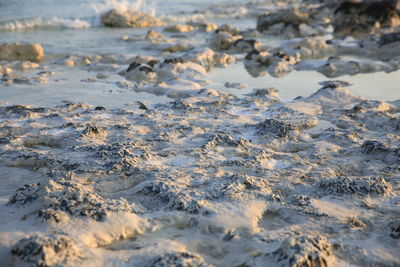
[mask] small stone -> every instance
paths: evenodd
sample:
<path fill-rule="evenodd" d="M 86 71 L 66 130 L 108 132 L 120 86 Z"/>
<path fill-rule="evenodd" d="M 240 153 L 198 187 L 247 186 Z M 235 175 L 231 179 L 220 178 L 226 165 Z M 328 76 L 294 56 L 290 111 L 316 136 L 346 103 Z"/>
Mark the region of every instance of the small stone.
<path fill-rule="evenodd" d="M 169 32 L 182 32 L 182 33 L 194 31 L 195 29 L 195 27 L 190 25 L 181 24 L 178 24 L 170 26 L 164 28 L 164 31 Z"/>
<path fill-rule="evenodd" d="M 97 106 L 96 105 L 95 110 L 99 111 L 103 111 L 107 109 L 106 108 L 102 106 Z"/>
<path fill-rule="evenodd" d="M 163 39 L 164 37 L 165 36 L 161 33 L 157 31 L 153 30 L 149 30 L 146 35 L 145 39 L 148 40 L 154 40 Z"/>
<path fill-rule="evenodd" d="M 276 250 L 270 253 L 266 254 L 266 258 L 271 258 L 277 263 L 281 266 L 322 266 L 326 267 L 333 266 L 333 257 L 332 246 L 325 237 L 318 235 L 314 236 L 306 235 L 302 235 L 289 238 L 283 241 L 280 247 Z"/>
<path fill-rule="evenodd" d="M 19 60 L 38 61 L 42 59 L 44 55 L 42 46 L 38 44 L 30 44 L 10 43 L 5 43 L 0 45 L 0 60 L 4 60 L 9 61 Z"/>
<path fill-rule="evenodd" d="M 243 83 L 238 83 L 228 82 L 223 85 L 227 88 L 229 88 L 242 89 L 247 87 L 247 85 Z"/>
<path fill-rule="evenodd" d="M 113 9 L 101 15 L 101 20 L 104 25 L 110 27 L 124 27 L 139 28 L 154 27 L 163 26 L 164 24 L 162 21 L 150 15 L 144 13 L 133 11 L 121 11 Z"/>

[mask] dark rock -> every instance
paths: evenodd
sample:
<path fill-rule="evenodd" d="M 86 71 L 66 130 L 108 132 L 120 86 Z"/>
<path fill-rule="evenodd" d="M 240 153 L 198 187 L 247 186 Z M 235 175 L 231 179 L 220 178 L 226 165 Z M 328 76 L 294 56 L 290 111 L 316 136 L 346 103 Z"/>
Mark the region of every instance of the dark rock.
<path fill-rule="evenodd" d="M 157 64 L 159 64 L 159 61 L 155 60 L 151 60 L 147 62 L 147 65 L 151 67 L 152 68 Z"/>
<path fill-rule="evenodd" d="M 82 135 L 87 136 L 103 134 L 105 133 L 105 131 L 102 127 L 94 125 L 89 125 L 83 130 Z"/>
<path fill-rule="evenodd" d="M 96 105 L 95 110 L 99 111 L 103 111 L 107 109 L 106 108 L 102 106 L 97 106 Z"/>
<path fill-rule="evenodd" d="M 122 142 L 120 143 L 115 143 L 104 145 L 98 145 L 76 146 L 71 147 L 70 150 L 73 152 L 81 153 L 85 153 L 83 157 L 85 158 L 84 162 L 80 161 L 78 162 L 81 166 L 85 166 L 86 170 L 92 170 L 103 171 L 107 173 L 112 172 L 119 170 L 129 169 L 136 162 L 147 160 L 151 157 L 151 154 L 146 147 L 142 147 L 132 142 Z"/>
<path fill-rule="evenodd" d="M 138 70 L 147 74 L 150 74 L 148 73 L 153 72 L 152 68 L 148 66 L 144 65 L 142 65 L 137 69 L 140 69 Z"/>
<path fill-rule="evenodd" d="M 176 210 L 183 211 L 187 212 L 191 214 L 199 214 L 202 208 L 198 198 L 194 196 L 192 196 L 190 192 L 186 191 L 179 190 L 174 184 L 167 180 L 168 181 L 156 181 L 151 184 L 143 189 L 141 193 L 145 195 L 152 195 L 154 199 L 159 199 L 163 201 L 165 205 L 164 208 Z"/>
<path fill-rule="evenodd" d="M 16 204 L 23 205 L 34 202 L 35 201 L 39 198 L 40 183 L 36 183 L 34 184 L 26 184 L 22 187 L 16 190 L 16 191 L 9 200 L 7 204 Z"/>
<path fill-rule="evenodd" d="M 140 28 L 155 27 L 162 26 L 165 24 L 157 18 L 144 13 L 138 12 L 131 10 L 122 10 L 112 9 L 105 13 L 100 16 L 101 21 L 105 26 L 112 27 L 125 27 Z"/>
<path fill-rule="evenodd" d="M 33 113 L 43 113 L 49 110 L 45 108 L 32 108 L 28 106 L 18 105 L 13 105 L 11 106 L 1 107 L 0 110 L 0 115 L 1 113 L 5 114 L 16 115 L 21 118 L 29 118 L 31 117 Z"/>
<path fill-rule="evenodd" d="M 377 153 L 382 153 L 389 152 L 391 149 L 381 142 L 378 141 L 368 140 L 364 142 L 361 147 L 363 148 L 364 152 L 364 153 L 368 154 Z"/>
<path fill-rule="evenodd" d="M 390 236 L 395 239 L 400 239 L 400 222 L 394 222 L 390 224 L 391 232 Z"/>
<path fill-rule="evenodd" d="M 135 62 L 135 61 L 131 63 L 126 71 L 127 72 L 129 72 L 135 69 L 141 65 L 141 63 Z"/>
<path fill-rule="evenodd" d="M 168 58 L 170 59 L 165 59 L 163 63 L 164 64 L 172 64 L 185 63 L 185 60 L 181 58 Z"/>
<path fill-rule="evenodd" d="M 378 42 L 381 47 L 385 45 L 387 45 L 396 42 L 400 42 L 400 32 L 396 32 L 394 33 L 389 33 L 381 36 L 379 42 Z"/>
<path fill-rule="evenodd" d="M 233 45 L 236 48 L 241 52 L 249 52 L 260 47 L 260 43 L 257 40 L 253 39 L 245 39 L 241 38 L 241 39 L 236 40 Z"/>
<path fill-rule="evenodd" d="M 147 106 L 142 102 L 141 101 L 137 101 L 137 102 L 139 105 L 139 107 L 137 108 L 144 110 L 149 110 Z"/>
<path fill-rule="evenodd" d="M 246 147 L 246 143 L 245 140 L 241 139 L 239 140 L 235 140 L 231 135 L 224 133 L 218 133 L 209 137 L 207 143 L 202 146 L 204 149 L 209 150 L 214 149 L 218 146 L 222 145 L 231 146 L 235 147 L 240 146 Z"/>

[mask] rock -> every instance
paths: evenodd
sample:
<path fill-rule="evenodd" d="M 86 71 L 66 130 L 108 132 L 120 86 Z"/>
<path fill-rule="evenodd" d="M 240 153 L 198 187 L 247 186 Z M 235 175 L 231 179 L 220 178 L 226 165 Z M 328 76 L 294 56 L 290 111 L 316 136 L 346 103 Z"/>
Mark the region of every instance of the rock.
<path fill-rule="evenodd" d="M 361 149 L 362 147 L 364 154 L 374 155 L 374 158 L 377 159 L 379 158 L 390 162 L 395 163 L 396 161 L 400 161 L 400 148 L 398 147 L 391 147 L 379 141 L 367 140 L 362 144 Z"/>
<path fill-rule="evenodd" d="M 365 153 L 369 154 L 378 153 L 385 153 L 390 151 L 391 149 L 381 142 L 377 141 L 370 140 L 366 140 L 362 145 L 361 147 L 363 148 L 364 152 Z"/>
<path fill-rule="evenodd" d="M 280 78 L 284 77 L 288 74 L 293 70 L 292 66 L 285 60 L 275 60 L 277 61 L 273 61 L 271 65 L 267 68 L 268 73 L 273 77 Z"/>
<path fill-rule="evenodd" d="M 397 1 L 389 0 L 384 0 L 382 1 L 368 1 L 356 2 L 344 1 L 338 6 L 334 13 L 334 34 L 339 37 L 344 37 L 348 35 L 352 35 L 356 37 L 363 37 L 374 32 L 384 27 L 391 27 L 400 25 L 400 17 L 397 11 Z"/>
<path fill-rule="evenodd" d="M 313 236 L 307 235 L 298 236 L 289 238 L 283 241 L 281 245 L 278 249 L 273 252 L 266 254 L 266 258 L 271 258 L 277 263 L 281 266 L 293 266 L 297 267 L 304 266 L 315 266 L 326 267 L 333 266 L 333 257 L 332 246 L 325 237 L 319 235 Z"/>
<path fill-rule="evenodd" d="M 101 15 L 101 21 L 105 26 L 112 27 L 127 27 L 136 28 L 157 27 L 165 25 L 162 21 L 150 15 L 144 13 L 133 11 L 121 11 L 113 9 Z"/>
<path fill-rule="evenodd" d="M 256 40 L 252 39 L 245 39 L 241 38 L 241 39 L 236 40 L 233 45 L 238 52 L 249 52 L 255 49 L 259 49 L 261 47 L 261 43 Z"/>
<path fill-rule="evenodd" d="M 13 71 L 10 67 L 6 66 L 0 66 L 0 75 L 10 75 Z"/>
<path fill-rule="evenodd" d="M 246 54 L 245 59 L 247 61 L 249 61 L 254 63 L 258 65 L 263 65 L 268 66 L 271 64 L 272 60 L 272 55 L 267 51 L 260 51 L 256 49 L 254 49 Z"/>
<path fill-rule="evenodd" d="M 195 81 L 201 78 L 206 74 L 206 70 L 200 65 L 192 62 L 188 62 L 180 61 L 181 59 L 175 62 L 168 59 L 166 59 L 163 64 L 154 68 L 158 75 L 160 79 L 167 81 L 172 78 L 182 79 L 178 77 L 184 77 L 189 80 Z"/>
<path fill-rule="evenodd" d="M 103 127 L 94 125 L 88 125 L 84 130 L 82 133 L 82 136 L 93 136 L 102 135 L 106 134 L 106 132 Z"/>
<path fill-rule="evenodd" d="M 80 251 L 73 240 L 64 234 L 58 233 L 54 233 L 47 236 L 34 235 L 30 237 L 21 239 L 11 248 L 11 253 L 32 266 L 61 266 L 70 265 L 77 261 L 82 256 Z"/>
<path fill-rule="evenodd" d="M 163 255 L 157 256 L 147 265 L 145 266 L 154 267 L 167 267 L 171 266 L 180 267 L 203 267 L 212 266 L 205 262 L 201 256 L 194 254 L 193 254 L 186 252 L 176 252 L 174 253 L 170 252 L 172 253 L 167 253 Z"/>
<path fill-rule="evenodd" d="M 391 223 L 390 224 L 391 232 L 390 236 L 395 239 L 400 239 L 400 222 L 393 222 Z"/>
<path fill-rule="evenodd" d="M 379 41 L 379 45 L 382 46 L 388 45 L 396 42 L 400 42 L 400 32 L 397 32 L 393 33 L 389 33 L 381 36 Z"/>
<path fill-rule="evenodd" d="M 283 44 L 283 45 L 279 47 L 279 51 L 281 51 L 294 57 L 300 56 L 302 60 L 307 59 L 316 59 L 323 58 L 334 53 L 335 52 L 334 48 L 327 44 L 325 40 L 321 37 L 309 37 L 305 38 L 300 38 L 288 41 Z"/>
<path fill-rule="evenodd" d="M 156 81 L 157 77 L 157 75 L 153 70 L 154 66 L 159 64 L 159 62 L 156 58 L 143 56 L 136 56 L 130 64 L 126 72 L 121 73 L 121 75 L 125 75 L 125 78 L 129 80 L 136 81 L 147 81 L 149 82 Z"/>
<path fill-rule="evenodd" d="M 97 106 L 96 105 L 95 110 L 99 111 L 103 111 L 107 109 L 106 108 L 102 106 Z"/>
<path fill-rule="evenodd" d="M 309 19 L 309 15 L 297 9 L 292 9 L 288 10 L 282 10 L 275 13 L 268 14 L 260 16 L 257 19 L 257 30 L 261 32 L 266 31 L 272 26 L 278 24 L 282 23 L 287 26 L 288 25 L 295 25 L 297 26 L 304 23 L 308 24 L 307 23 Z"/>
<path fill-rule="evenodd" d="M 164 204 L 164 208 L 169 209 L 175 210 L 184 211 L 191 214 L 199 214 L 203 207 L 201 199 L 197 197 L 191 195 L 190 192 L 185 192 L 178 190 L 171 181 L 161 179 L 151 183 L 142 189 L 140 193 L 144 195 L 151 195 L 156 197 L 162 200 Z"/>
<path fill-rule="evenodd" d="M 232 34 L 226 31 L 222 31 L 215 33 L 207 42 L 209 47 L 215 50 L 220 51 L 225 51 L 231 49 L 234 45 L 237 40 L 242 39 L 241 36 L 232 35 Z"/>
<path fill-rule="evenodd" d="M 27 77 L 16 75 L 12 73 L 8 74 L 4 74 L 0 79 L 0 81 L 3 85 L 8 86 L 15 84 L 35 85 L 44 84 L 48 83 L 49 79 L 45 78 L 47 77 L 39 76 Z"/>
<path fill-rule="evenodd" d="M 234 62 L 235 58 L 225 53 L 217 53 L 211 49 L 209 48 L 198 48 L 193 50 L 192 50 L 183 55 L 183 57 L 185 60 L 193 62 L 198 64 L 202 66 L 207 70 L 211 70 L 212 67 L 217 66 L 221 66 L 223 67 L 228 65 Z"/>
<path fill-rule="evenodd" d="M 164 37 L 165 36 L 161 33 L 157 31 L 153 30 L 149 30 L 146 35 L 145 39 L 148 40 L 153 40 L 151 41 L 163 39 Z"/>
<path fill-rule="evenodd" d="M 195 27 L 190 25 L 178 24 L 170 26 L 164 28 L 164 31 L 171 32 L 181 32 L 185 33 L 186 32 L 190 32 L 195 30 Z"/>
<path fill-rule="evenodd" d="M 243 83 L 236 83 L 232 82 L 228 82 L 223 85 L 227 88 L 243 89 L 243 88 L 247 87 L 247 85 Z"/>
<path fill-rule="evenodd" d="M 298 59 L 280 51 L 276 51 L 273 55 L 266 51 L 261 51 L 254 49 L 248 53 L 245 57 L 244 65 L 246 69 L 252 76 L 257 77 L 263 75 L 267 72 L 273 77 L 284 77 L 293 70 L 293 65 L 298 62 Z"/>
<path fill-rule="evenodd" d="M 325 194 L 357 194 L 368 195 L 372 194 L 381 195 L 391 195 L 393 192 L 393 187 L 382 178 L 372 178 L 368 179 L 356 178 L 340 177 L 335 179 L 323 179 L 317 183 L 317 187 Z"/>
<path fill-rule="evenodd" d="M 31 44 L 9 43 L 5 43 L 0 45 L 0 60 L 12 61 L 17 60 L 39 61 L 43 58 L 44 54 L 42 46 L 38 44 Z"/>
<path fill-rule="evenodd" d="M 41 202 L 41 208 L 37 214 L 46 221 L 55 222 L 59 222 L 64 219 L 66 215 L 88 217 L 98 221 L 104 221 L 110 212 L 131 212 L 132 208 L 125 199 L 115 200 L 107 200 L 95 193 L 91 192 L 82 185 L 76 182 L 62 181 L 58 182 L 50 180 L 45 184 L 29 184 L 19 189 L 13 194 L 8 203 L 10 205 L 26 205 L 35 202 Z"/>
<path fill-rule="evenodd" d="M 254 91 L 253 92 L 248 94 L 250 96 L 259 97 L 276 98 L 278 97 L 279 93 L 278 89 L 274 88 L 256 88 L 252 90 Z"/>

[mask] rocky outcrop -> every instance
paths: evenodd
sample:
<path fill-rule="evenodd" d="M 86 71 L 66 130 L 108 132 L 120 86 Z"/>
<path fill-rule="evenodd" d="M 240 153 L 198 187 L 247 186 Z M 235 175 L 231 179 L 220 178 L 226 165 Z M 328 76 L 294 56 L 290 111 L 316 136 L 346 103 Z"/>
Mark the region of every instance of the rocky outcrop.
<path fill-rule="evenodd" d="M 335 11 L 334 20 L 334 32 L 336 36 L 343 37 L 348 35 L 352 35 L 358 37 L 362 37 L 375 32 L 384 27 L 390 27 L 400 25 L 400 17 L 397 11 L 397 1 L 389 0 L 384 0 L 382 1 L 367 1 L 357 2 L 345 1 L 341 3 Z"/>
<path fill-rule="evenodd" d="M 315 236 L 305 235 L 284 240 L 281 246 L 275 251 L 267 254 L 266 257 L 273 260 L 281 266 L 294 266 L 298 267 L 303 266 L 317 266 L 326 267 L 333 266 L 333 259 L 332 246 L 325 237 L 319 235 Z"/>
<path fill-rule="evenodd" d="M 283 24 L 286 26 L 291 25 L 297 27 L 301 24 L 303 23 L 307 23 L 309 19 L 309 15 L 297 9 L 294 9 L 290 10 L 283 10 L 279 12 L 268 14 L 263 15 L 258 17 L 257 20 L 257 30 L 261 32 L 266 31 L 272 26 L 278 24 Z"/>
<path fill-rule="evenodd" d="M 105 26 L 112 27 L 124 27 L 139 28 L 154 27 L 163 26 L 164 24 L 162 21 L 150 15 L 144 13 L 133 11 L 121 11 L 113 9 L 101 15 L 101 21 Z"/>
<path fill-rule="evenodd" d="M 30 44 L 10 43 L 5 43 L 0 45 L 0 60 L 12 61 L 19 60 L 38 61 L 42 59 L 44 55 L 43 49 L 41 45 L 39 44 Z"/>

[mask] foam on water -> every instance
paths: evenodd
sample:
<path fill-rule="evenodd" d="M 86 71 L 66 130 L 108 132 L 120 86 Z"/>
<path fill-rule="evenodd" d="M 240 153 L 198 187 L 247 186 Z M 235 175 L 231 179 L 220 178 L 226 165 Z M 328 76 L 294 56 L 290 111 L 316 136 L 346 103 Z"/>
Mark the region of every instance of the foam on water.
<path fill-rule="evenodd" d="M 41 16 L 33 18 L 16 20 L 0 23 L 0 31 L 22 31 L 38 29 L 84 29 L 102 26 L 100 19 L 100 15 L 112 9 L 123 11 L 131 10 L 143 12 L 155 16 L 156 14 L 156 0 L 147 1 L 143 0 L 130 1 L 126 0 L 107 0 L 102 3 L 94 3 L 90 5 L 91 9 L 95 12 L 92 17 L 78 18 L 64 18 L 57 16 L 49 18 L 43 17 Z"/>
<path fill-rule="evenodd" d="M 156 0 L 147 1 L 143 0 L 130 1 L 128 0 L 108 0 L 101 4 L 91 4 L 91 6 L 96 13 L 99 14 L 103 13 L 111 9 L 116 9 L 120 11 L 124 11 L 131 10 L 138 11 L 150 14 L 151 15 L 156 15 Z"/>
<path fill-rule="evenodd" d="M 78 29 L 82 29 L 89 28 L 93 26 L 90 21 L 76 18 L 77 19 L 67 19 L 56 17 L 49 19 L 45 19 L 41 17 L 25 20 L 18 20 L 1 24 L 0 25 L 0 31 L 23 31 L 33 29 L 46 29 L 63 28 Z"/>

